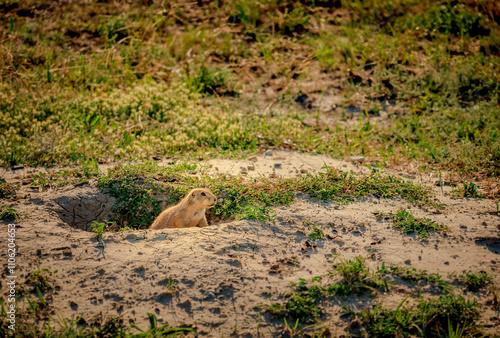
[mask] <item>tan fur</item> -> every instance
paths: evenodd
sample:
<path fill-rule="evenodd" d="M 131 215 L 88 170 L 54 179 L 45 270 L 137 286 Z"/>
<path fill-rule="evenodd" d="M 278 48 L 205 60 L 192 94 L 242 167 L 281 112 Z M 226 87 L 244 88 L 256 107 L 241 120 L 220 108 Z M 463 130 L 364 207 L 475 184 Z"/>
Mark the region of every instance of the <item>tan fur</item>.
<path fill-rule="evenodd" d="M 217 200 L 210 190 L 202 188 L 192 190 L 176 205 L 167 209 L 160 213 L 151 226 L 150 229 L 178 228 L 195 227 L 201 227 L 208 226 L 205 214 L 205 209 L 213 207 Z"/>

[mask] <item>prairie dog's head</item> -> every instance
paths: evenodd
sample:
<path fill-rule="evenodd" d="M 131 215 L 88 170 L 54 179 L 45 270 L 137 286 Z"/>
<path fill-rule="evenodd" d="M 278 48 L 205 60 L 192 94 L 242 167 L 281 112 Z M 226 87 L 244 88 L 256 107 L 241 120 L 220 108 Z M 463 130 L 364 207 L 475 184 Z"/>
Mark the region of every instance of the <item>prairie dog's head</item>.
<path fill-rule="evenodd" d="M 198 189 L 194 189 L 189 192 L 189 197 L 191 204 L 200 205 L 200 208 L 202 205 L 204 209 L 214 207 L 216 203 L 217 199 L 210 190 L 202 188 L 196 188 Z"/>

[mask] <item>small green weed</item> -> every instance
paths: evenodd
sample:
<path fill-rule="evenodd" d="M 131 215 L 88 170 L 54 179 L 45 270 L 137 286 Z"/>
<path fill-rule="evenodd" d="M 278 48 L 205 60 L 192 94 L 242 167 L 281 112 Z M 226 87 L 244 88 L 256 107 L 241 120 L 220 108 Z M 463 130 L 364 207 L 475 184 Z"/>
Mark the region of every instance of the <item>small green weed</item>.
<path fill-rule="evenodd" d="M 363 323 L 368 333 L 373 336 L 382 337 L 396 337 L 409 335 L 412 330 L 415 330 L 415 316 L 406 308 L 401 308 L 403 304 L 407 299 L 409 297 L 406 297 L 395 310 L 389 310 L 384 308 L 379 304 L 375 305 L 372 310 L 366 310 L 356 315 L 363 319 Z"/>
<path fill-rule="evenodd" d="M 393 223 L 394 227 L 401 229 L 404 233 L 409 234 L 416 234 L 418 239 L 424 239 L 428 237 L 430 233 L 435 232 L 447 233 L 449 230 L 449 228 L 443 224 L 441 224 L 426 218 L 418 218 L 413 216 L 412 212 L 405 209 L 401 208 L 394 214 L 378 213 L 380 216 L 391 219 Z"/>
<path fill-rule="evenodd" d="M 91 229 L 95 234 L 96 232 L 96 236 L 99 237 L 106 232 L 113 223 L 114 222 L 109 221 L 105 221 L 102 223 L 96 222 L 98 221 L 93 221 L 91 225 Z"/>
<path fill-rule="evenodd" d="M 365 264 L 365 258 L 359 257 L 355 257 L 355 259 L 347 261 L 340 259 L 340 263 L 334 264 L 334 271 L 332 274 L 341 276 L 343 278 L 340 282 L 328 287 L 327 291 L 331 294 L 339 294 L 345 296 L 354 293 L 358 295 L 369 292 L 372 292 L 378 289 L 384 290 L 388 290 L 388 282 L 381 279 L 381 272 L 371 273 Z M 334 260 L 338 260 L 339 256 L 335 256 Z"/>
<path fill-rule="evenodd" d="M 196 334 L 196 331 L 191 326 L 177 327 L 168 328 L 169 324 L 166 323 L 159 327 L 158 324 L 158 320 L 155 314 L 148 313 L 149 321 L 149 327 L 147 331 L 145 331 L 133 323 L 131 323 L 131 327 L 135 329 L 140 331 L 140 333 L 134 335 L 134 337 L 141 338 L 148 338 L 157 337 L 185 335 L 191 333 Z"/>
<path fill-rule="evenodd" d="M 311 222 L 306 221 L 302 223 L 304 224 L 302 225 L 307 225 L 308 229 L 311 232 L 308 234 L 308 238 L 313 241 L 326 239 L 326 237 L 323 231 L 319 225 L 311 223 Z"/>
<path fill-rule="evenodd" d="M 425 270 L 417 270 L 416 268 L 408 267 L 403 267 L 392 265 L 388 267 L 383 263 L 378 270 L 379 273 L 384 274 L 392 274 L 398 276 L 402 279 L 413 283 L 417 283 L 421 281 L 426 281 L 430 284 L 437 286 L 442 292 L 447 293 L 452 292 L 452 285 L 441 278 L 443 277 L 436 273 L 429 273 Z"/>
<path fill-rule="evenodd" d="M 482 194 L 480 194 L 475 184 L 471 182 L 468 183 L 464 182 L 462 187 L 454 191 L 455 194 L 460 196 L 463 198 L 468 197 L 479 198 L 483 198 Z"/>
<path fill-rule="evenodd" d="M 11 197 L 15 191 L 16 189 L 15 185 L 11 183 L 8 183 L 4 181 L 0 181 L 0 199 L 7 199 Z"/>
<path fill-rule="evenodd" d="M 0 206 L 0 220 L 13 220 L 17 219 L 20 215 L 18 211 L 17 213 L 17 210 L 5 204 L 4 204 Z"/>
<path fill-rule="evenodd" d="M 187 88 L 194 93 L 203 93 L 214 94 L 218 93 L 223 94 L 235 94 L 234 85 L 231 80 L 231 74 L 226 69 L 217 69 L 208 67 L 203 64 L 200 66 L 195 68 L 192 73 L 187 74 L 185 81 Z"/>
<path fill-rule="evenodd" d="M 166 287 L 167 291 L 166 293 L 171 294 L 175 293 L 179 291 L 179 285 L 178 281 L 177 281 L 171 277 L 168 277 L 168 278 L 162 281 L 161 284 L 161 285 Z"/>
<path fill-rule="evenodd" d="M 321 282 L 321 278 L 315 276 L 310 283 L 301 278 L 298 283 L 291 282 L 291 286 L 294 290 L 294 293 L 282 295 L 288 299 L 285 304 L 274 303 L 268 306 L 267 311 L 274 315 L 286 318 L 290 318 L 295 321 L 300 321 L 305 322 L 315 318 L 319 318 L 322 312 L 321 308 L 318 304 L 319 299 L 325 294 L 325 289 L 317 284 Z"/>
<path fill-rule="evenodd" d="M 53 290 L 55 290 L 55 286 L 53 284 L 52 276 L 56 274 L 57 270 L 53 271 L 46 269 L 40 269 L 33 272 L 31 274 L 26 280 L 26 283 L 32 286 L 34 291 L 36 288 L 42 292 Z"/>
<path fill-rule="evenodd" d="M 426 320 L 423 332 L 428 336 L 436 334 L 437 328 L 439 328 L 444 331 L 448 326 L 448 322 L 449 320 L 453 328 L 459 326 L 459 325 L 469 333 L 477 333 L 477 325 L 476 321 L 479 317 L 478 304 L 474 301 L 466 300 L 461 295 L 443 295 L 437 299 L 433 299 L 425 300 L 421 299 L 417 307 L 419 314 L 423 316 Z"/>
<path fill-rule="evenodd" d="M 458 278 L 467 288 L 469 290 L 475 292 L 477 292 L 484 288 L 489 284 L 491 283 L 491 279 L 486 272 L 482 271 L 481 271 L 477 274 L 471 273 L 470 271 L 460 275 Z"/>

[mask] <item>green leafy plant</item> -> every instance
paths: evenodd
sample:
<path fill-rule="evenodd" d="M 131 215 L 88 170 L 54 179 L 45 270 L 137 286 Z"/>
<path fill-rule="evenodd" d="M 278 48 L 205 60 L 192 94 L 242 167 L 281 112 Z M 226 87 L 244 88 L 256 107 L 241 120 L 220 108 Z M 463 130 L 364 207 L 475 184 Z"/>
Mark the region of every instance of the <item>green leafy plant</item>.
<path fill-rule="evenodd" d="M 5 204 L 1 205 L 0 206 L 0 219 L 3 220 L 13 220 L 17 219 L 20 215 L 18 211 L 15 209 Z"/>
<path fill-rule="evenodd" d="M 114 222 L 109 221 L 105 221 L 101 223 L 97 222 L 98 221 L 93 221 L 91 225 L 91 229 L 95 234 L 96 232 L 96 236 L 99 237 L 106 232 L 113 223 Z"/>
<path fill-rule="evenodd" d="M 479 192 L 476 185 L 475 184 L 471 182 L 467 183 L 463 182 L 463 187 L 456 190 L 456 194 L 460 195 L 465 198 L 466 197 L 483 198 L 483 197 Z"/>
<path fill-rule="evenodd" d="M 116 222 L 122 227 L 127 226 L 136 229 L 149 227 L 160 212 L 160 202 L 152 197 L 152 190 L 159 188 L 150 180 L 143 181 L 132 178 L 126 178 L 118 180 L 102 178 L 100 181 L 101 188 L 106 190 L 110 195 L 116 198 L 116 204 L 112 207 L 116 214 Z M 106 230 L 101 226 L 96 228 L 97 231 Z"/>
<path fill-rule="evenodd" d="M 402 279 L 413 283 L 417 283 L 421 281 L 425 281 L 432 285 L 437 286 L 443 293 L 447 293 L 451 292 L 453 288 L 451 284 L 442 279 L 442 276 L 436 273 L 429 273 L 425 270 L 418 270 L 412 267 L 404 267 L 392 265 L 388 267 L 383 263 L 378 270 L 379 273 L 384 274 L 392 274 L 398 276 Z"/>
<path fill-rule="evenodd" d="M 321 314 L 323 310 L 318 304 L 321 296 L 325 294 L 324 288 L 317 284 L 322 282 L 320 277 L 314 277 L 309 284 L 305 279 L 299 279 L 298 283 L 291 282 L 291 286 L 295 291 L 292 293 L 282 295 L 287 299 L 285 303 L 274 303 L 268 306 L 266 310 L 272 314 L 278 316 L 285 318 L 290 318 L 294 321 L 306 322 L 314 318 L 318 318 Z"/>
<path fill-rule="evenodd" d="M 14 185 L 10 183 L 4 182 L 6 181 L 2 179 L 3 181 L 0 180 L 0 198 L 5 199 L 9 198 L 12 196 L 16 189 Z"/>
<path fill-rule="evenodd" d="M 434 232 L 438 232 L 447 233 L 449 230 L 449 228 L 443 224 L 438 223 L 427 218 L 418 218 L 413 216 L 413 213 L 405 209 L 401 208 L 394 214 L 377 213 L 382 217 L 388 218 L 392 220 L 394 227 L 401 229 L 404 233 L 409 234 L 416 234 L 418 239 L 424 239 L 428 237 L 430 233 Z"/>
<path fill-rule="evenodd" d="M 491 279 L 486 272 L 482 271 L 481 271 L 477 274 L 471 273 L 470 271 L 462 274 L 458 277 L 459 281 L 460 281 L 466 286 L 468 290 L 475 292 L 477 292 L 484 288 L 489 284 L 491 283 Z"/>
<path fill-rule="evenodd" d="M 327 289 L 330 294 L 339 294 L 345 296 L 354 293 L 358 295 L 369 292 L 370 293 L 376 291 L 377 289 L 384 290 L 388 290 L 388 283 L 380 278 L 381 274 L 378 270 L 376 273 L 371 273 L 365 264 L 365 258 L 360 257 L 356 257 L 352 260 L 347 261 L 339 258 L 341 256 L 335 256 L 334 261 L 340 259 L 339 263 L 334 263 L 334 270 L 333 275 L 339 275 L 342 279 L 340 282 L 328 287 Z"/>
<path fill-rule="evenodd" d="M 475 335 L 479 333 L 477 320 L 479 316 L 478 306 L 477 303 L 466 300 L 461 296 L 452 295 L 448 295 L 433 299 L 429 299 L 419 298 L 417 306 L 403 307 L 409 296 L 404 299 L 395 310 L 390 310 L 383 307 L 379 304 L 375 305 L 373 309 L 368 309 L 358 313 L 348 311 L 346 315 L 354 315 L 361 319 L 361 324 L 366 330 L 368 334 L 375 336 L 408 336 L 412 335 L 433 336 L 438 335 L 443 332 L 451 332 L 449 328 L 457 328 L 457 330 L 468 335 Z"/>
<path fill-rule="evenodd" d="M 42 292 L 51 290 L 55 290 L 55 286 L 53 284 L 52 276 L 56 274 L 57 270 L 53 271 L 46 269 L 40 269 L 33 272 L 26 278 L 26 283 L 32 286 L 33 290 L 37 289 Z"/>
<path fill-rule="evenodd" d="M 303 225 L 307 225 L 308 229 L 311 232 L 308 234 L 308 238 L 313 241 L 322 240 L 326 239 L 326 237 L 323 231 L 320 227 L 319 225 L 311 223 L 306 221 L 307 222 L 303 222 Z"/>

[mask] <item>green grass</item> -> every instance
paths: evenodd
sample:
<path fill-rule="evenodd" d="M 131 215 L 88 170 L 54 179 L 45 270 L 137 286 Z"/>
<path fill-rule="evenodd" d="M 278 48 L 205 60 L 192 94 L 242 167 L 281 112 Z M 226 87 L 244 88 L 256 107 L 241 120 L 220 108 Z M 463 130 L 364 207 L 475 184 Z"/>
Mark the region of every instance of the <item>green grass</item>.
<path fill-rule="evenodd" d="M 309 231 L 308 238 L 313 241 L 321 240 L 325 240 L 327 238 L 326 237 L 323 230 L 321 229 L 320 225 L 314 224 L 310 222 L 305 221 L 304 223 L 303 221 L 303 225 L 307 225 Z"/>
<path fill-rule="evenodd" d="M 461 328 L 468 335 L 475 336 L 480 335 L 478 319 L 479 319 L 479 311 L 477 303 L 465 299 L 459 295 L 448 295 L 442 296 L 437 299 L 429 299 L 419 298 L 416 306 L 403 306 L 408 297 L 403 300 L 397 308 L 393 310 L 387 309 L 379 304 L 372 309 L 363 311 L 358 313 L 348 312 L 354 314 L 361 320 L 361 324 L 369 335 L 380 337 L 407 336 L 438 336 L 445 332 L 449 332 L 449 328 Z"/>
<path fill-rule="evenodd" d="M 4 180 L 0 178 L 0 198 L 5 199 L 11 198 L 14 193 L 15 193 L 16 187 L 14 184 L 5 182 Z"/>
<path fill-rule="evenodd" d="M 420 284 L 421 281 L 424 281 L 439 288 L 440 292 L 445 293 L 450 293 L 453 289 L 452 284 L 444 280 L 443 280 L 442 276 L 436 273 L 429 273 L 425 270 L 417 270 L 416 268 L 408 267 L 404 267 L 392 265 L 388 267 L 383 263 L 377 272 L 383 275 L 388 274 L 392 274 L 397 276 L 406 281 L 416 284 Z"/>
<path fill-rule="evenodd" d="M 415 234 L 419 240 L 428 238 L 431 233 L 438 232 L 445 234 L 445 233 L 449 232 L 449 228 L 443 224 L 438 223 L 427 218 L 422 218 L 414 217 L 412 212 L 402 208 L 393 214 L 377 213 L 381 216 L 392 220 L 393 226 L 400 229 L 403 233 L 408 234 Z"/>
<path fill-rule="evenodd" d="M 468 197 L 479 198 L 483 198 L 482 194 L 479 193 L 475 184 L 471 182 L 467 183 L 464 182 L 462 187 L 459 188 L 454 191 L 454 194 L 459 196 L 463 198 Z"/>
<path fill-rule="evenodd" d="M 96 235 L 96 237 L 101 237 L 109 228 L 113 223 L 113 222 L 106 221 L 101 223 L 97 222 L 98 221 L 93 221 L 91 225 L 91 229 Z"/>
<path fill-rule="evenodd" d="M 486 272 L 480 271 L 477 275 L 469 271 L 462 274 L 458 277 L 459 281 L 460 281 L 466 286 L 469 291 L 477 292 L 485 288 L 491 283 L 491 279 Z"/>
<path fill-rule="evenodd" d="M 328 288 L 328 293 L 346 296 L 353 293 L 357 295 L 368 293 L 372 294 L 377 290 L 383 290 L 387 291 L 389 287 L 388 283 L 381 278 L 381 274 L 378 271 L 374 273 L 370 272 L 365 263 L 366 258 L 356 257 L 352 260 L 347 261 L 340 259 L 340 263 L 334 263 L 334 270 L 331 274 L 340 276 L 341 280 Z M 335 259 L 340 258 L 337 255 Z"/>
<path fill-rule="evenodd" d="M 18 211 L 15 209 L 5 204 L 1 204 L 3 205 L 0 205 L 0 220 L 13 220 L 17 219 L 20 215 Z"/>
<path fill-rule="evenodd" d="M 427 170 L 455 170 L 465 175 L 478 172 L 489 177 L 500 174 L 500 112 L 498 108 L 500 63 L 498 49 L 500 30 L 495 20 L 499 10 L 488 2 L 477 5 L 471 1 L 340 1 L 333 7 L 323 1 L 307 3 L 295 1 L 239 1 L 222 4 L 204 3 L 202 7 L 189 3 L 176 3 L 167 9 L 137 2 L 124 9 L 113 3 L 95 2 L 89 5 L 54 3 L 34 16 L 35 0 L 29 0 L 4 9 L 0 15 L 2 44 L 0 70 L 0 146 L 0 164 L 66 165 L 179 155 L 190 157 L 210 152 L 233 155 L 241 151 L 253 152 L 280 145 L 306 151 L 326 153 L 336 156 L 366 155 L 388 164 L 413 161 Z M 347 106 L 352 105 L 367 113 L 362 120 L 348 126 L 332 125 L 325 128 L 306 127 L 300 122 L 307 116 L 319 116 L 323 113 L 291 105 L 318 71 L 338 83 L 328 85 L 324 95 L 338 95 L 345 98 L 338 114 L 348 120 Z M 403 108 L 390 115 L 387 126 L 379 125 L 369 118 L 387 110 L 386 101 L 392 106 L 397 103 Z M 267 87 L 277 92 L 265 104 L 271 106 L 264 112 L 257 103 Z M 366 105 L 360 106 L 356 100 L 356 92 L 366 96 Z M 57 15 L 61 11 L 68 14 L 64 19 Z"/>
<path fill-rule="evenodd" d="M 292 292 L 282 292 L 280 297 L 287 300 L 283 303 L 271 303 L 266 309 L 266 311 L 276 316 L 291 319 L 294 323 L 297 319 L 301 322 L 310 322 L 315 319 L 319 319 L 324 310 L 320 302 L 338 296 L 345 297 L 352 294 L 360 295 L 368 293 L 375 294 L 379 291 L 388 291 L 389 287 L 389 283 L 381 278 L 381 272 L 371 273 L 365 263 L 365 258 L 357 257 L 353 260 L 340 260 L 340 263 L 333 265 L 333 269 L 328 275 L 337 277 L 335 283 L 325 284 L 322 281 L 322 276 L 317 276 L 308 281 L 306 279 L 300 278 L 298 282 L 291 282 Z"/>
<path fill-rule="evenodd" d="M 53 271 L 46 269 L 40 269 L 33 272 L 28 276 L 26 280 L 26 284 L 31 286 L 33 290 L 39 289 L 41 292 L 52 291 L 56 289 L 54 285 L 54 280 L 53 275 L 57 274 L 57 270 Z"/>
<path fill-rule="evenodd" d="M 282 296 L 287 299 L 285 303 L 271 303 L 266 309 L 266 311 L 276 316 L 284 318 L 290 318 L 294 322 L 298 320 L 302 322 L 308 322 L 314 319 L 318 319 L 323 311 L 318 302 L 325 293 L 325 289 L 321 285 L 321 278 L 316 276 L 309 284 L 305 279 L 301 279 L 296 283 L 292 282 L 290 286 L 294 289 L 292 293 L 284 293 Z"/>
<path fill-rule="evenodd" d="M 34 303 L 30 302 L 31 307 L 27 310 L 18 311 L 16 319 L 16 330 L 14 331 L 8 328 L 6 305 L 0 298 L 0 335 L 11 338 L 32 337 L 73 337 L 77 338 L 92 337 L 120 337 L 124 338 L 129 337 L 177 337 L 191 333 L 196 335 L 196 329 L 191 325 L 183 325 L 176 327 L 169 327 L 169 323 L 165 323 L 159 326 L 157 316 L 148 312 L 149 322 L 149 327 L 145 329 L 139 327 L 132 322 L 129 326 L 125 325 L 122 319 L 118 317 L 109 317 L 101 321 L 97 321 L 90 324 L 81 324 L 85 322 L 81 316 L 75 319 L 71 319 L 63 317 L 56 319 L 50 317 L 52 316 L 45 317 L 50 307 L 38 310 L 39 312 L 33 310 Z M 35 313 L 38 317 L 40 321 L 36 322 Z M 53 324 L 57 322 L 60 324 Z"/>

